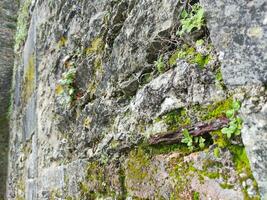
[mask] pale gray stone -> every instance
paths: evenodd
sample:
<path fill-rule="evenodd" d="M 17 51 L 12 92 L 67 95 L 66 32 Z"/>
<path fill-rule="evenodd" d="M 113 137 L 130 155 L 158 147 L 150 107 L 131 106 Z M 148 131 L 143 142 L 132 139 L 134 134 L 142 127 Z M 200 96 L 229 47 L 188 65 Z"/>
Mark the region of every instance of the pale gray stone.
<path fill-rule="evenodd" d="M 207 24 L 210 32 L 210 36 L 216 50 L 221 53 L 222 71 L 224 80 L 227 85 L 232 86 L 250 84 L 266 84 L 267 80 L 267 45 L 265 41 L 267 40 L 267 27 L 265 23 L 267 8 L 267 4 L 265 0 L 247 1 L 243 0 L 239 1 L 229 0 L 216 1 L 210 0 L 200 0 L 200 1 L 204 8 L 206 15 Z"/>

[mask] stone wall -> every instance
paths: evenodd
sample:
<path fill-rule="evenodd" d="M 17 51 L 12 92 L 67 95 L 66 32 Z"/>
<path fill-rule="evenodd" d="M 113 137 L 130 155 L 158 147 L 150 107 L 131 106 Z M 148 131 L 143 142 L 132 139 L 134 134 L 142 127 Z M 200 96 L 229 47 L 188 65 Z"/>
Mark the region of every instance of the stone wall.
<path fill-rule="evenodd" d="M 207 0 L 201 1 L 199 7 L 194 0 L 189 5 L 176 0 L 75 0 L 25 0 L 21 2 L 18 18 L 15 48 L 16 57 L 14 71 L 14 87 L 10 120 L 10 149 L 7 199 L 31 200 L 60 199 L 192 199 L 259 199 L 266 194 L 266 146 L 264 138 L 266 134 L 266 90 L 264 86 L 266 82 L 266 44 L 263 42 L 267 33 L 264 19 L 262 25 L 260 19 L 266 15 L 266 3 L 258 1 L 246 7 L 244 2 L 221 1 L 213 4 Z M 190 16 L 194 18 L 199 11 L 198 25 L 188 32 L 183 24 Z M 151 141 L 166 134 L 171 133 L 164 143 L 153 145 Z M 247 12 L 246 19 L 237 21 L 228 20 L 227 16 L 233 16 L 233 20 Z M 244 34 L 236 36 L 232 25 L 245 30 Z M 201 5 L 205 11 L 205 21 L 201 14 Z M 251 20 L 253 30 L 246 29 Z M 228 137 L 225 131 L 232 131 Z M 170 138 L 174 137 L 175 142 L 170 142 Z M 186 135 L 187 131 L 195 136 Z M 249 57 L 253 51 L 253 57 Z"/>

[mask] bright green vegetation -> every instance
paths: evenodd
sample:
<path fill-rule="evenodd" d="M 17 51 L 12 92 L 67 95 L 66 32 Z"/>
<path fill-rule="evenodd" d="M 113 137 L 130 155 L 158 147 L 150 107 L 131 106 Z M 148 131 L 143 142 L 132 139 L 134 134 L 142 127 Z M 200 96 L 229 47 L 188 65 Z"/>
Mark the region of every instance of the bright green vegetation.
<path fill-rule="evenodd" d="M 196 105 L 192 106 L 192 110 L 200 121 L 208 121 L 216 119 L 220 117 L 225 116 L 226 111 L 232 108 L 233 100 L 232 96 L 222 101 L 215 102 L 209 105 Z"/>
<path fill-rule="evenodd" d="M 62 78 L 63 79 L 59 80 L 59 84 L 56 89 L 56 94 L 59 95 L 61 104 L 67 106 L 74 100 L 76 91 L 75 89 L 75 85 L 76 71 L 77 71 L 75 67 L 73 67 L 73 66 L 69 68 L 68 71 L 63 73 Z"/>
<path fill-rule="evenodd" d="M 151 156 L 163 154 L 167 154 L 173 152 L 178 151 L 178 152 L 183 154 L 186 155 L 190 153 L 190 150 L 183 144 L 174 144 L 168 145 L 160 144 L 151 146 L 145 143 L 144 143 L 140 145 L 140 146 L 146 154 L 150 155 Z"/>
<path fill-rule="evenodd" d="M 177 49 L 171 56 L 169 59 L 169 64 L 170 66 L 174 66 L 176 63 L 177 59 L 180 60 L 184 60 L 189 63 L 192 64 L 196 64 L 202 69 L 209 63 L 212 58 L 212 57 L 210 54 L 206 55 L 200 54 L 202 53 L 197 52 L 195 47 L 190 47 L 187 45 L 183 45 L 182 47 Z M 209 50 L 211 50 L 210 47 Z"/>
<path fill-rule="evenodd" d="M 224 83 L 222 73 L 220 69 L 220 68 L 216 71 L 215 75 L 215 79 L 216 83 L 215 81 L 216 86 L 222 89 L 225 89 L 226 87 Z"/>
<path fill-rule="evenodd" d="M 181 16 L 180 22 L 181 24 L 181 28 L 177 31 L 177 35 L 182 36 L 182 35 L 190 33 L 195 30 L 199 30 L 203 27 L 205 22 L 204 17 L 204 11 L 200 4 L 194 4 L 191 8 L 191 10 L 189 11 L 183 10 Z"/>
<path fill-rule="evenodd" d="M 192 125 L 200 121 L 209 121 L 214 120 L 220 117 L 225 117 L 229 118 L 230 122 L 228 126 L 220 130 L 214 131 L 210 133 L 212 137 L 210 142 L 200 138 L 196 139 L 189 134 L 186 129 L 183 133 L 184 137 L 182 140 L 182 144 L 165 145 L 160 145 L 156 147 L 150 147 L 150 151 L 151 155 L 158 154 L 166 154 L 175 151 L 186 155 L 193 151 L 198 151 L 206 145 L 211 144 L 215 145 L 213 151 L 215 158 L 220 158 L 221 149 L 228 149 L 231 153 L 233 157 L 233 161 L 237 174 L 246 174 L 245 177 L 240 178 L 240 184 L 245 180 L 249 178 L 254 180 L 249 163 L 244 146 L 240 145 L 233 145 L 231 140 L 239 136 L 242 125 L 242 120 L 237 115 L 241 106 L 239 101 L 235 101 L 232 97 L 227 98 L 227 99 L 207 105 L 192 105 L 187 108 L 182 108 L 166 114 L 158 119 L 156 120 L 162 120 L 168 125 L 170 130 L 177 130 L 180 128 L 186 127 L 186 125 Z M 175 167 L 174 165 L 171 169 L 171 175 L 175 177 L 180 186 L 185 185 L 176 189 L 180 192 L 188 189 L 186 185 L 190 182 L 186 177 L 190 177 L 193 172 L 198 174 L 200 182 L 205 177 L 216 179 L 222 177 L 224 181 L 220 184 L 222 188 L 229 189 L 233 188 L 233 185 L 228 183 L 229 175 L 226 173 L 221 173 L 217 170 L 214 170 L 220 168 L 221 163 L 207 160 L 202 170 L 197 170 L 189 163 L 183 163 L 182 160 L 178 160 Z M 243 191 L 246 198 L 244 199 L 250 199 L 245 187 Z M 257 191 L 257 183 L 254 181 L 254 187 Z M 258 199 L 257 195 L 256 197 L 252 199 Z"/>
<path fill-rule="evenodd" d="M 168 126 L 168 130 L 174 130 L 172 131 L 178 130 L 181 128 L 185 129 L 183 133 L 184 137 L 182 143 L 186 145 L 190 151 L 196 151 L 204 148 L 205 144 L 215 143 L 220 143 L 219 147 L 225 146 L 225 144 L 228 139 L 224 137 L 221 131 L 215 131 L 211 134 L 216 140 L 210 141 L 210 139 L 206 141 L 206 139 L 202 137 L 194 137 L 190 135 L 186 129 L 189 124 L 192 125 L 200 121 L 204 122 L 208 122 L 216 119 L 220 117 L 226 116 L 226 112 L 232 109 L 235 104 L 236 107 L 236 103 L 231 96 L 223 101 L 215 102 L 213 104 L 205 105 L 193 105 L 187 108 L 182 108 L 174 110 L 156 119 L 155 121 L 162 121 Z M 181 143 L 178 147 L 181 148 Z"/>
<path fill-rule="evenodd" d="M 251 170 L 249 161 L 247 156 L 246 151 L 244 146 L 234 145 L 229 145 L 227 148 L 229 149 L 233 157 L 233 161 L 235 165 L 235 168 L 238 174 L 240 175 L 242 173 L 247 175 L 245 176 L 240 177 L 240 183 L 241 185 L 243 181 L 247 179 L 249 179 L 253 180 L 253 186 L 254 188 L 257 192 L 258 194 L 258 188 L 257 183 L 254 178 Z M 251 199 L 255 200 L 259 200 L 260 198 L 258 195 L 252 198 L 250 198 L 247 192 L 247 188 L 243 188 L 244 199 L 247 200 Z"/>
<path fill-rule="evenodd" d="M 83 199 L 101 199 L 107 197 L 112 197 L 113 200 L 115 198 L 119 200 L 124 199 L 125 199 L 126 193 L 127 192 L 125 186 L 125 174 L 124 169 L 120 166 L 119 165 L 119 170 L 117 170 L 118 165 L 113 173 L 112 173 L 108 170 L 114 169 L 114 167 L 111 163 L 107 163 L 103 164 L 99 161 L 92 161 L 90 162 L 89 162 L 87 167 L 85 180 L 81 181 L 79 184 L 80 198 Z"/>
<path fill-rule="evenodd" d="M 212 46 L 206 41 L 205 43 L 204 39 L 200 39 L 196 41 L 187 42 L 189 43 L 182 46 L 177 46 L 177 50 L 175 50 L 169 58 L 168 62 L 166 64 L 163 59 L 163 55 L 159 56 L 157 61 L 154 62 L 155 67 L 159 73 L 163 73 L 170 68 L 175 66 L 178 60 L 184 60 L 190 64 L 198 64 L 199 68 L 204 69 L 209 63 L 212 59 Z M 177 30 L 177 35 L 181 37 L 185 35 L 190 35 L 194 30 L 199 30 L 205 26 L 204 11 L 200 4 L 196 4 L 192 5 L 188 4 L 189 10 L 184 9 L 181 14 L 180 19 L 180 26 L 178 32 Z M 207 50 L 208 53 L 203 54 L 203 52 L 199 52 L 197 47 L 201 47 L 203 49 Z M 191 45 L 192 42 L 196 44 Z"/>
<path fill-rule="evenodd" d="M 191 124 L 191 122 L 190 117 L 189 117 L 186 109 L 185 108 L 181 108 L 172 111 L 156 119 L 156 121 L 160 121 L 162 120 L 168 125 L 168 129 L 171 130 L 177 130 L 177 128 L 182 127 L 184 127 Z"/>
<path fill-rule="evenodd" d="M 87 171 L 86 180 L 80 183 L 79 187 L 80 187 L 81 198 L 84 199 L 95 199 L 101 197 L 103 197 L 108 194 L 113 196 L 113 194 L 107 181 L 105 177 L 105 166 L 100 164 L 100 162 L 94 161 L 93 161 L 89 163 L 87 167 Z"/>
<path fill-rule="evenodd" d="M 216 147 L 213 151 L 214 155 L 216 158 L 220 158 L 220 151 L 219 147 Z"/>
<path fill-rule="evenodd" d="M 154 64 L 156 68 L 159 73 L 164 73 L 166 71 L 166 67 L 167 67 L 164 62 L 163 60 L 163 56 L 161 55 L 158 59 L 158 60 L 154 62 Z"/>
<path fill-rule="evenodd" d="M 223 134 L 226 134 L 228 138 L 230 138 L 234 135 L 235 136 L 240 135 L 242 126 L 242 121 L 240 117 L 236 117 L 236 115 L 238 111 L 240 108 L 240 103 L 238 101 L 234 101 L 236 102 L 233 102 L 232 109 L 227 110 L 226 113 L 227 118 L 231 119 L 230 120 L 229 126 L 221 130 Z"/>
<path fill-rule="evenodd" d="M 193 151 L 196 145 L 201 149 L 203 149 L 205 146 L 205 140 L 204 138 L 200 136 L 201 137 L 194 137 L 191 135 L 190 134 L 186 128 L 184 131 L 183 129 L 183 134 L 184 138 L 180 141 L 183 143 L 187 144 L 188 149 L 191 151 Z"/>
<path fill-rule="evenodd" d="M 146 177 L 148 177 L 148 170 L 151 163 L 149 157 L 142 148 L 138 148 L 137 150 L 134 150 L 130 152 L 128 161 L 126 167 L 127 171 L 126 176 L 126 178 L 133 179 L 137 182 L 141 182 L 145 181 Z"/>
<path fill-rule="evenodd" d="M 233 99 L 232 97 L 227 98 L 227 99 L 220 101 L 207 105 L 192 105 L 186 108 L 181 108 L 171 111 L 160 117 L 155 120 L 156 122 L 161 121 L 162 121 L 168 125 L 168 130 L 176 130 L 180 128 L 182 128 L 200 121 L 208 121 L 213 120 L 226 115 L 226 111 L 232 109 Z"/>
<path fill-rule="evenodd" d="M 25 42 L 28 32 L 29 22 L 30 18 L 30 14 L 29 10 L 31 5 L 32 0 L 25 0 L 21 6 L 19 12 L 17 23 L 17 30 L 15 38 L 15 51 L 18 51 L 23 43 Z"/>
<path fill-rule="evenodd" d="M 194 192 L 193 199 L 194 200 L 199 200 L 200 199 L 199 194 L 198 192 Z"/>

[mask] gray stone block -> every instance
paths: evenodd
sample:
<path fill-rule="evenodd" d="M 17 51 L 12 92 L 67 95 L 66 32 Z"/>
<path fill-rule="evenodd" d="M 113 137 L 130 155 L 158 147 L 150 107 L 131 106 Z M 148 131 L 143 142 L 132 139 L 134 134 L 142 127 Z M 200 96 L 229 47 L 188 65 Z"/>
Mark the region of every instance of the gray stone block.
<path fill-rule="evenodd" d="M 29 180 L 26 181 L 26 186 L 25 190 L 26 188 L 25 195 L 25 200 L 36 200 L 37 198 L 37 184 L 36 180 L 31 179 Z"/>
<path fill-rule="evenodd" d="M 23 134 L 24 140 L 29 140 L 36 129 L 37 118 L 36 109 L 36 95 L 33 95 L 29 101 L 28 105 L 25 112 L 23 119 Z"/>
<path fill-rule="evenodd" d="M 39 175 L 38 180 L 39 189 L 38 187 L 38 193 L 42 193 L 42 191 L 48 191 L 52 190 L 61 189 L 64 187 L 64 166 L 61 166 L 57 167 L 53 167 L 42 170 Z"/>
<path fill-rule="evenodd" d="M 222 71 L 224 80 L 227 85 L 232 86 L 248 84 L 266 84 L 267 82 L 267 23 L 267 3 L 265 0 L 247 1 L 243 0 L 239 1 L 231 0 L 222 0 L 218 1 L 208 0 L 202 0 L 200 1 L 206 13 L 207 23 L 210 32 L 210 36 L 216 50 L 220 53 L 220 57 L 222 64 Z"/>
<path fill-rule="evenodd" d="M 32 146 L 31 150 L 32 150 L 30 155 L 29 156 L 27 164 L 28 177 L 30 179 L 36 178 L 37 174 L 37 161 L 38 157 L 37 152 L 37 140 L 36 135 L 35 133 L 32 137 Z"/>

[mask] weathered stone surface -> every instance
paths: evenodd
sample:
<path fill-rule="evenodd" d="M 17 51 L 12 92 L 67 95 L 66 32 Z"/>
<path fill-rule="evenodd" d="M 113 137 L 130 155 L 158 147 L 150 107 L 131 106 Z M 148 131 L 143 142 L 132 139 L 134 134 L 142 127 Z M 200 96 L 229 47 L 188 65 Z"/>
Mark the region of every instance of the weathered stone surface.
<path fill-rule="evenodd" d="M 216 158 L 212 152 L 202 152 L 195 154 L 193 154 L 185 158 L 186 162 L 194 161 L 193 166 L 198 170 L 206 170 L 207 175 L 204 180 L 200 180 L 198 176 L 193 176 L 191 183 L 192 188 L 200 193 L 200 198 L 202 199 L 206 198 L 219 199 L 243 199 L 244 197 L 242 193 L 242 186 L 234 184 L 238 180 L 238 176 L 234 173 L 233 174 L 234 168 L 234 163 L 230 161 L 231 153 L 228 151 L 220 151 L 220 157 Z M 221 170 L 219 174 L 224 174 L 224 176 L 219 175 L 215 178 L 210 175 L 214 173 L 216 177 L 217 169 L 216 165 L 223 165 L 219 170 Z M 221 190 L 223 184 L 234 185 L 233 187 L 229 188 L 225 188 L 225 190 Z"/>
<path fill-rule="evenodd" d="M 203 36 L 203 44 L 197 44 L 188 37 L 180 38 L 175 33 L 180 26 L 179 19 L 183 5 L 178 0 L 109 0 L 97 1 L 79 0 L 37 1 L 25 0 L 27 17 L 25 22 L 28 36 L 22 44 L 16 60 L 14 109 L 11 117 L 10 158 L 8 188 L 8 199 L 35 199 L 40 200 L 61 199 L 192 199 L 198 195 L 202 199 L 241 199 L 246 197 L 257 198 L 256 182 L 251 174 L 240 136 L 229 139 L 219 131 L 205 135 L 205 148 L 201 149 L 195 138 L 193 152 L 188 150 L 187 144 L 177 144 L 169 146 L 147 146 L 147 137 L 154 134 L 182 128 L 223 116 L 232 107 L 233 99 L 237 99 L 244 103 L 253 95 L 249 95 L 249 88 L 239 91 L 226 88 L 221 77 L 219 60 L 208 35 Z M 246 144 L 249 158 L 253 158 L 255 152 Z M 158 65 L 160 56 L 165 65 L 164 70 L 159 70 Z M 252 111 L 257 116 L 261 109 L 256 106 Z M 223 74 L 232 73 L 225 64 Z M 253 168 L 255 177 L 262 169 Z M 222 46 L 214 41 L 215 49 Z M 242 155 L 245 163 L 238 160 Z M 264 163 L 257 159 L 256 164 Z M 243 85 L 242 79 L 236 79 Z M 179 54 L 189 54 L 184 57 Z"/>
<path fill-rule="evenodd" d="M 267 45 L 265 41 L 267 40 L 267 25 L 266 21 L 267 5 L 266 1 L 262 0 L 252 1 L 248 2 L 244 0 L 239 1 L 225 0 L 221 1 L 201 0 L 200 2 L 204 7 L 207 17 L 207 24 L 210 31 L 212 41 L 215 47 L 220 54 L 220 58 L 222 63 L 222 71 L 224 80 L 228 86 L 232 86 L 248 84 L 266 84 L 267 80 Z"/>
<path fill-rule="evenodd" d="M 80 190 L 80 182 L 81 182 L 85 179 L 86 173 L 87 162 L 82 160 L 77 160 L 65 166 L 65 179 L 67 187 L 67 189 L 66 191 L 69 196 L 74 196 L 78 197 Z"/>
<path fill-rule="evenodd" d="M 32 98 L 30 98 L 29 102 L 26 108 L 25 114 L 23 118 L 23 136 L 25 140 L 29 140 L 36 130 L 37 129 L 36 124 L 37 120 L 36 109 L 36 95 L 33 95 Z"/>
<path fill-rule="evenodd" d="M 262 88 L 256 88 L 250 88 L 251 93 L 251 97 L 247 99 L 244 103 L 242 111 L 243 116 L 244 120 L 244 127 L 242 131 L 242 138 L 244 143 L 246 147 L 247 152 L 250 159 L 250 162 L 254 176 L 258 183 L 260 192 L 261 192 L 262 199 L 265 199 L 267 194 L 267 174 L 266 170 L 267 164 L 266 160 L 267 156 L 267 134 L 266 130 L 267 124 L 267 101 L 266 97 L 267 97 L 265 90 Z"/>
<path fill-rule="evenodd" d="M 38 183 L 41 187 L 39 191 L 39 192 L 46 191 L 50 191 L 54 189 L 62 189 L 64 186 L 64 166 L 61 166 L 57 167 L 52 167 L 45 169 L 39 174 Z"/>
<path fill-rule="evenodd" d="M 33 200 L 37 199 L 37 184 L 35 180 L 30 180 L 26 181 L 26 187 L 25 194 L 26 192 L 25 199 L 29 200 Z"/>

